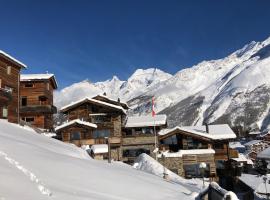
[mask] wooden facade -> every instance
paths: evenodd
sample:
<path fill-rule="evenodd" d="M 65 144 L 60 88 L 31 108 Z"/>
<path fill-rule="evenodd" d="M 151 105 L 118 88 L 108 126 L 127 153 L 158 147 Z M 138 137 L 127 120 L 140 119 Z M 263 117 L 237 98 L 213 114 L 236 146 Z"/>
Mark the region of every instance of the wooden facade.
<path fill-rule="evenodd" d="M 132 164 L 136 158 L 138 156 L 142 153 L 145 153 L 153 157 L 155 157 L 155 153 L 153 152 L 155 148 L 155 139 L 158 147 L 158 141 L 156 136 L 155 135 L 153 126 L 143 126 L 143 125 L 140 127 L 123 127 L 122 134 L 122 141 L 123 161 Z M 162 125 L 155 126 L 155 129 L 156 133 L 166 126 L 166 124 Z"/>
<path fill-rule="evenodd" d="M 124 122 L 126 117 L 125 110 L 122 106 L 115 106 L 115 104 L 111 104 L 107 102 L 105 103 L 102 101 L 94 99 L 86 99 L 69 106 L 65 108 L 61 109 L 61 111 L 66 117 L 69 121 L 78 119 L 98 125 L 97 128 L 93 130 L 87 132 L 88 138 L 83 137 L 71 142 L 79 146 L 83 145 L 106 144 L 110 142 L 111 157 L 115 160 L 122 160 L 122 153 L 121 149 L 122 139 L 122 122 Z M 79 132 L 82 130 L 75 129 Z M 57 132 L 58 135 L 63 133 Z M 62 140 L 66 140 L 63 137 Z"/>
<path fill-rule="evenodd" d="M 52 130 L 53 128 L 53 114 L 57 112 L 56 108 L 53 104 L 53 90 L 57 88 L 56 81 L 54 75 L 41 74 L 33 75 L 22 75 L 20 83 L 20 119 L 27 122 L 36 127 L 43 129 Z"/>
<path fill-rule="evenodd" d="M 0 118 L 8 119 L 8 121 L 14 123 L 18 123 L 19 121 L 19 89 L 20 71 L 22 68 L 26 68 L 26 66 L 8 55 L 1 51 L 0 52 Z"/>
<path fill-rule="evenodd" d="M 177 129 L 176 129 L 164 135 L 159 136 L 160 149 L 170 152 L 178 152 L 182 150 L 203 150 L 213 149 L 215 153 L 210 155 L 206 154 L 200 154 L 192 153 L 188 155 L 182 156 L 182 169 L 179 169 L 178 174 L 188 177 L 186 171 L 192 166 L 197 167 L 194 165 L 198 165 L 202 162 L 204 162 L 208 165 L 209 175 L 210 177 L 216 176 L 216 170 L 218 166 L 223 165 L 231 158 L 237 158 L 238 154 L 237 150 L 231 149 L 229 147 L 229 140 L 225 139 L 215 140 L 201 135 L 195 134 L 191 132 Z"/>

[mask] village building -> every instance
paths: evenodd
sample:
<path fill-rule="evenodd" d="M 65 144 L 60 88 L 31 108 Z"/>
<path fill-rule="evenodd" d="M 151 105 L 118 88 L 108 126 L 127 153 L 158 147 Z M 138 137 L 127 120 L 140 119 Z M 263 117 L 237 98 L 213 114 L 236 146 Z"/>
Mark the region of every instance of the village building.
<path fill-rule="evenodd" d="M 159 156 L 159 161 L 171 170 L 182 176 L 190 178 L 193 177 L 198 177 L 202 176 L 202 171 L 199 166 L 202 162 L 206 164 L 206 169 L 203 170 L 203 174 L 208 177 L 214 177 L 218 175 L 222 175 L 226 166 L 227 161 L 231 158 L 237 158 L 239 153 L 235 150 L 229 148 L 229 140 L 236 138 L 235 134 L 227 124 L 222 124 L 220 125 L 193 126 L 187 127 L 177 127 L 170 129 L 164 129 L 159 132 L 159 139 L 161 152 Z"/>
<path fill-rule="evenodd" d="M 53 116 L 57 111 L 56 107 L 53 104 L 53 92 L 57 87 L 57 83 L 54 74 L 22 74 L 20 80 L 20 119 L 25 122 L 29 125 L 42 129 L 51 130 L 53 129 Z"/>
<path fill-rule="evenodd" d="M 246 150 L 245 154 L 253 161 L 255 161 L 258 153 L 259 153 L 268 147 L 268 144 L 261 140 L 252 140 L 248 142 L 247 142 L 244 144 L 243 145 L 245 146 Z"/>
<path fill-rule="evenodd" d="M 154 149 L 158 147 L 157 132 L 167 127 L 167 115 L 155 115 L 154 117 L 150 116 L 133 116 L 127 117 L 127 120 L 122 130 L 122 145 L 123 157 L 123 161 L 129 163 L 133 163 L 136 157 L 140 155 L 141 153 L 145 153 L 154 157 L 155 157 Z"/>
<path fill-rule="evenodd" d="M 77 146 L 88 145 L 106 144 L 110 145 L 110 154 L 112 159 L 117 160 L 121 160 L 122 158 L 121 144 L 122 140 L 122 127 L 125 122 L 126 118 L 126 112 L 127 106 L 119 101 L 116 101 L 100 95 L 93 98 L 85 98 L 76 102 L 74 102 L 61 108 L 60 112 L 65 115 L 65 116 L 69 124 L 71 120 L 78 120 L 96 125 L 96 127 L 90 129 L 85 127 L 83 128 L 77 126 L 79 125 L 73 123 L 65 129 L 62 128 L 63 124 L 55 129 L 58 136 L 62 140 L 66 142 L 70 142 L 76 144 Z M 70 135 L 73 135 L 76 134 L 76 137 L 70 137 Z M 103 98 L 99 100 L 99 98 Z"/>
<path fill-rule="evenodd" d="M 27 68 L 27 66 L 21 62 L 12 57 L 6 53 L 0 50 L 0 119 L 6 119 L 10 122 L 17 123 L 19 123 L 19 107 L 20 109 L 19 101 L 19 97 L 20 93 L 19 88 L 20 73 L 21 69 L 23 69 Z"/>

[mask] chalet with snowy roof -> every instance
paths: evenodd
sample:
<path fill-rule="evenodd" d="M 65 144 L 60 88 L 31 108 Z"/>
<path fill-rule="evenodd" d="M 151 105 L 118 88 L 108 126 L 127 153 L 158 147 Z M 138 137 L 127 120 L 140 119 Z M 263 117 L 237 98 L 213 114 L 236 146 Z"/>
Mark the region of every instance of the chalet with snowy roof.
<path fill-rule="evenodd" d="M 53 116 L 57 111 L 56 107 L 53 104 L 53 92 L 58 86 L 54 74 L 22 74 L 20 80 L 20 119 L 33 126 L 43 129 L 52 130 L 53 128 Z"/>
<path fill-rule="evenodd" d="M 157 138 L 155 133 L 156 133 L 162 129 L 167 127 L 167 115 L 155 115 L 155 117 L 149 116 L 132 116 L 128 117 L 126 122 L 122 130 L 122 145 L 123 157 L 123 161 L 130 163 L 134 162 L 135 158 L 142 153 L 148 154 L 154 157 L 155 142 L 158 143 Z"/>
<path fill-rule="evenodd" d="M 27 68 L 27 66 L 21 62 L 9 55 L 3 51 L 0 50 L 0 118 L 4 119 L 8 119 L 9 122 L 18 123 L 19 123 L 19 87 L 20 73 L 21 69 L 23 69 Z"/>
<path fill-rule="evenodd" d="M 182 162 L 182 169 L 172 169 L 182 176 L 191 177 L 199 175 L 199 166 L 200 162 L 205 162 L 207 165 L 207 172 L 208 176 L 216 176 L 216 168 L 223 167 L 225 166 L 225 162 L 232 158 L 237 158 L 239 153 L 235 150 L 229 148 L 229 140 L 236 138 L 235 134 L 227 124 L 222 124 L 220 125 L 192 126 L 186 127 L 177 127 L 170 129 L 164 129 L 159 132 L 159 147 L 162 152 L 166 152 L 165 157 L 173 157 L 173 159 L 168 159 L 167 163 L 173 160 L 178 156 Z"/>
<path fill-rule="evenodd" d="M 257 154 L 264 150 L 265 149 L 269 146 L 268 143 L 263 142 L 265 141 L 259 140 L 252 140 L 248 142 L 244 144 L 243 144 L 246 148 L 246 152 L 245 152 L 247 156 L 249 156 L 253 161 L 256 160 Z"/>
<path fill-rule="evenodd" d="M 92 98 L 85 98 L 81 100 L 72 103 L 61 108 L 60 112 L 65 115 L 68 121 L 76 120 L 78 119 L 82 121 L 91 123 L 96 125 L 97 127 L 91 130 L 87 130 L 87 138 L 83 136 L 85 136 L 85 130 L 79 129 L 75 125 L 71 125 L 65 134 L 69 133 L 69 135 L 75 134 L 79 137 L 74 138 L 70 138 L 69 142 L 73 143 L 79 146 L 84 145 L 91 145 L 89 146 L 100 144 L 110 144 L 110 148 L 111 158 L 115 160 L 122 160 L 122 152 L 120 148 L 122 140 L 122 126 L 126 119 L 126 112 L 128 108 L 126 104 L 120 102 L 120 100 L 113 100 L 101 95 Z M 56 127 L 56 131 L 58 136 L 63 136 L 58 127 Z M 81 132 L 84 131 L 84 134 Z M 62 137 L 62 141 L 64 138 Z"/>

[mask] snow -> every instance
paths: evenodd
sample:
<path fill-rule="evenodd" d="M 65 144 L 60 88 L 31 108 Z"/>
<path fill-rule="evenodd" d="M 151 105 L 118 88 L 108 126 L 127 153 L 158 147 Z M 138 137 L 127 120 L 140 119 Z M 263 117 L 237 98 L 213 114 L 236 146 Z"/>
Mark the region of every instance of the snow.
<path fill-rule="evenodd" d="M 269 64 L 270 58 L 261 59 L 257 56 L 253 57 L 252 56 L 270 44 L 269 38 L 262 42 L 252 42 L 246 45 L 241 49 L 234 52 L 226 57 L 215 60 L 203 61 L 193 66 L 179 71 L 173 76 L 155 68 L 145 69 L 137 69 L 126 81 L 122 81 L 115 77 L 110 80 L 94 83 L 87 81 L 74 84 L 55 93 L 56 99 L 56 105 L 61 107 L 65 104 L 78 100 L 82 97 L 89 97 L 106 92 L 108 97 L 116 99 L 118 98 L 126 100 L 132 109 L 130 112 L 133 115 L 148 115 L 151 111 L 150 106 L 151 97 L 155 95 L 156 113 L 174 105 L 189 97 L 204 97 L 202 104 L 197 105 L 196 113 L 196 117 L 192 118 L 189 123 L 184 124 L 180 117 L 183 112 L 179 112 L 177 117 L 172 118 L 179 123 L 174 125 L 200 125 L 204 122 L 212 123 L 224 116 L 231 122 L 230 125 L 235 126 L 239 125 L 239 118 L 243 116 L 246 111 L 243 108 L 250 99 L 246 96 L 255 89 L 263 86 L 270 87 L 270 80 L 267 76 L 270 72 Z M 270 103 L 268 102 L 266 108 L 262 107 L 262 112 L 251 121 L 258 129 L 265 128 L 270 125 L 269 114 Z M 256 96 L 267 95 L 267 92 Z M 269 101 L 267 99 L 263 102 Z M 168 120 L 170 118 L 168 113 Z"/>
<path fill-rule="evenodd" d="M 255 145 L 261 142 L 261 140 L 252 140 L 248 142 L 243 145 L 247 147 L 250 146 Z"/>
<path fill-rule="evenodd" d="M 259 153 L 258 152 L 257 158 L 261 159 L 265 159 L 270 160 L 270 147 L 267 148 Z"/>
<path fill-rule="evenodd" d="M 253 165 L 253 161 L 252 160 L 247 158 L 244 154 L 240 153 L 238 154 L 238 158 L 233 158 L 231 159 L 237 162 L 245 162 L 250 165 Z"/>
<path fill-rule="evenodd" d="M 257 196 L 266 196 L 261 194 L 265 194 L 267 190 L 268 195 L 269 194 L 270 188 L 269 179 L 270 181 L 270 175 L 263 176 L 247 174 L 242 174 L 241 177 L 239 177 L 240 180 L 251 188 L 253 189 Z M 264 182 L 263 178 L 267 178 L 266 185 Z"/>
<path fill-rule="evenodd" d="M 208 125 L 209 129 L 209 133 L 206 132 L 206 127 L 204 126 L 193 126 L 177 127 L 170 129 L 164 129 L 158 132 L 160 133 L 157 134 L 161 135 L 165 135 L 177 130 L 182 131 L 189 132 L 189 133 L 205 137 L 215 140 L 232 139 L 237 137 L 230 127 L 226 124 L 220 124 L 218 125 Z"/>
<path fill-rule="evenodd" d="M 55 76 L 53 75 L 55 74 L 21 74 L 20 79 L 22 81 L 36 80 L 40 79 L 41 80 L 45 79 L 49 79 Z"/>
<path fill-rule="evenodd" d="M 145 173 L 134 169 L 130 166 L 122 163 L 116 162 L 109 163 L 102 161 L 98 161 L 91 159 L 87 152 L 73 145 L 40 135 L 24 129 L 17 125 L 9 123 L 4 120 L 0 120 L 0 164 L 1 168 L 0 173 L 0 184 L 0 198 L 7 200 L 27 199 L 79 200 L 139 200 L 143 199 L 154 200 L 171 199 L 169 200 L 190 199 L 195 199 L 185 187 L 181 185 L 162 180 L 160 177 Z"/>
<path fill-rule="evenodd" d="M 23 67 L 23 68 L 27 68 L 27 66 L 23 63 L 19 61 L 10 55 L 5 52 L 1 50 L 0 49 L 0 54 L 1 54 L 13 61 L 17 63 Z"/>
<path fill-rule="evenodd" d="M 241 148 L 245 148 L 245 146 L 241 144 L 241 143 L 237 141 L 238 142 L 229 142 L 229 147 L 233 149 Z"/>
<path fill-rule="evenodd" d="M 78 101 L 74 102 L 73 102 L 67 105 L 66 105 L 59 110 L 63 112 L 71 108 L 76 106 L 77 105 L 85 102 L 89 102 L 92 103 L 90 102 L 96 103 L 102 105 L 103 105 L 114 108 L 115 109 L 121 110 L 123 113 L 127 113 L 126 112 L 125 108 L 124 110 L 123 107 L 112 104 L 105 102 L 90 98 L 84 98 Z"/>
<path fill-rule="evenodd" d="M 75 119 L 75 120 L 70 121 L 63 124 L 59 126 L 55 127 L 55 131 L 58 131 L 64 128 L 74 124 L 78 124 L 86 126 L 93 128 L 97 128 L 97 125 L 89 122 L 83 121 L 79 119 Z"/>
<path fill-rule="evenodd" d="M 147 172 L 148 173 L 153 174 L 160 177 L 163 177 L 164 173 L 164 169 L 165 169 L 165 173 L 167 173 L 169 177 L 169 181 L 171 181 L 180 185 L 186 188 L 187 188 L 185 192 L 188 194 L 194 194 L 199 193 L 202 188 L 203 184 L 201 180 L 195 179 L 183 179 L 185 178 L 179 176 L 166 168 L 154 159 L 146 154 L 143 153 L 138 156 L 133 166 L 135 169 Z"/>
<path fill-rule="evenodd" d="M 155 117 L 152 117 L 152 115 L 148 116 L 129 116 L 125 125 L 126 128 L 137 127 L 144 127 L 155 126 L 159 126 L 166 125 L 167 121 L 167 116 L 165 115 L 155 115 Z"/>
<path fill-rule="evenodd" d="M 164 152 L 161 154 L 158 155 L 159 158 L 163 157 L 162 156 L 162 154 L 166 157 L 183 157 L 183 155 L 191 155 L 208 154 L 215 154 L 215 151 L 212 149 L 193 149 L 189 150 L 180 150 L 177 152 Z"/>
<path fill-rule="evenodd" d="M 106 144 L 95 144 L 97 145 L 93 145 L 91 146 L 91 150 L 92 150 L 94 154 L 104 153 L 108 153 L 108 145 Z"/>

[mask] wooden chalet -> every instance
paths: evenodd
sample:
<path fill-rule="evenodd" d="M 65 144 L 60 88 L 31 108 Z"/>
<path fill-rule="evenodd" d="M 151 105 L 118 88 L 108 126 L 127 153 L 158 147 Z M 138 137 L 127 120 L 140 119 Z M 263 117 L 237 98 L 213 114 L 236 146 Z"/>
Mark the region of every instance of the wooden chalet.
<path fill-rule="evenodd" d="M 54 74 L 22 74 L 20 80 L 20 119 L 36 127 L 49 130 L 53 130 L 53 116 L 57 111 L 56 107 L 53 104 L 53 92 L 57 87 L 57 83 Z"/>
<path fill-rule="evenodd" d="M 80 119 L 80 120 L 91 123 L 97 125 L 96 129 L 91 130 L 86 133 L 80 135 L 80 137 L 70 138 L 69 142 L 73 143 L 79 146 L 84 145 L 106 144 L 110 143 L 110 151 L 112 159 L 117 160 L 121 160 L 122 158 L 121 144 L 122 140 L 122 133 L 121 131 L 122 125 L 125 121 L 126 117 L 126 110 L 124 106 L 120 102 L 111 100 L 103 100 L 108 98 L 97 100 L 97 98 L 86 98 L 79 101 L 70 104 L 61 108 L 60 112 L 65 115 L 68 121 Z M 63 133 L 57 126 L 56 131 L 58 135 L 64 141 L 68 141 L 63 137 Z M 81 133 L 83 132 L 74 126 L 74 129 L 69 129 L 69 134 L 73 134 L 73 131 Z M 87 137 L 84 136 L 87 135 Z"/>
<path fill-rule="evenodd" d="M 145 153 L 154 157 L 155 157 L 153 152 L 155 148 L 155 141 L 158 147 L 157 132 L 167 127 L 167 115 L 155 115 L 155 117 L 149 116 L 140 116 L 128 117 L 122 131 L 122 145 L 123 157 L 123 161 L 129 163 L 133 163 L 135 158 L 141 154 L 141 153 Z"/>
<path fill-rule="evenodd" d="M 207 176 L 213 177 L 217 175 L 216 169 L 222 169 L 226 167 L 225 163 L 231 158 L 238 157 L 238 151 L 229 148 L 229 140 L 236 138 L 235 134 L 227 124 L 223 124 L 221 125 L 193 126 L 189 127 L 176 127 L 172 129 L 165 129 L 160 131 L 159 134 L 160 150 L 166 153 L 165 156 L 165 160 L 160 159 L 161 162 L 165 162 L 169 163 L 174 162 L 176 156 L 182 162 L 181 169 L 174 167 L 173 168 L 173 164 L 166 164 L 170 165 L 172 170 L 176 172 L 180 175 L 187 177 L 193 177 L 200 176 L 199 164 L 204 161 L 207 165 L 206 172 Z"/>
<path fill-rule="evenodd" d="M 17 60 L 6 53 L 0 50 L 0 118 L 3 119 L 8 119 L 9 122 L 18 123 L 19 123 L 19 94 L 20 96 L 19 87 L 20 73 L 21 69 L 23 69 L 27 68 L 26 65 Z"/>

